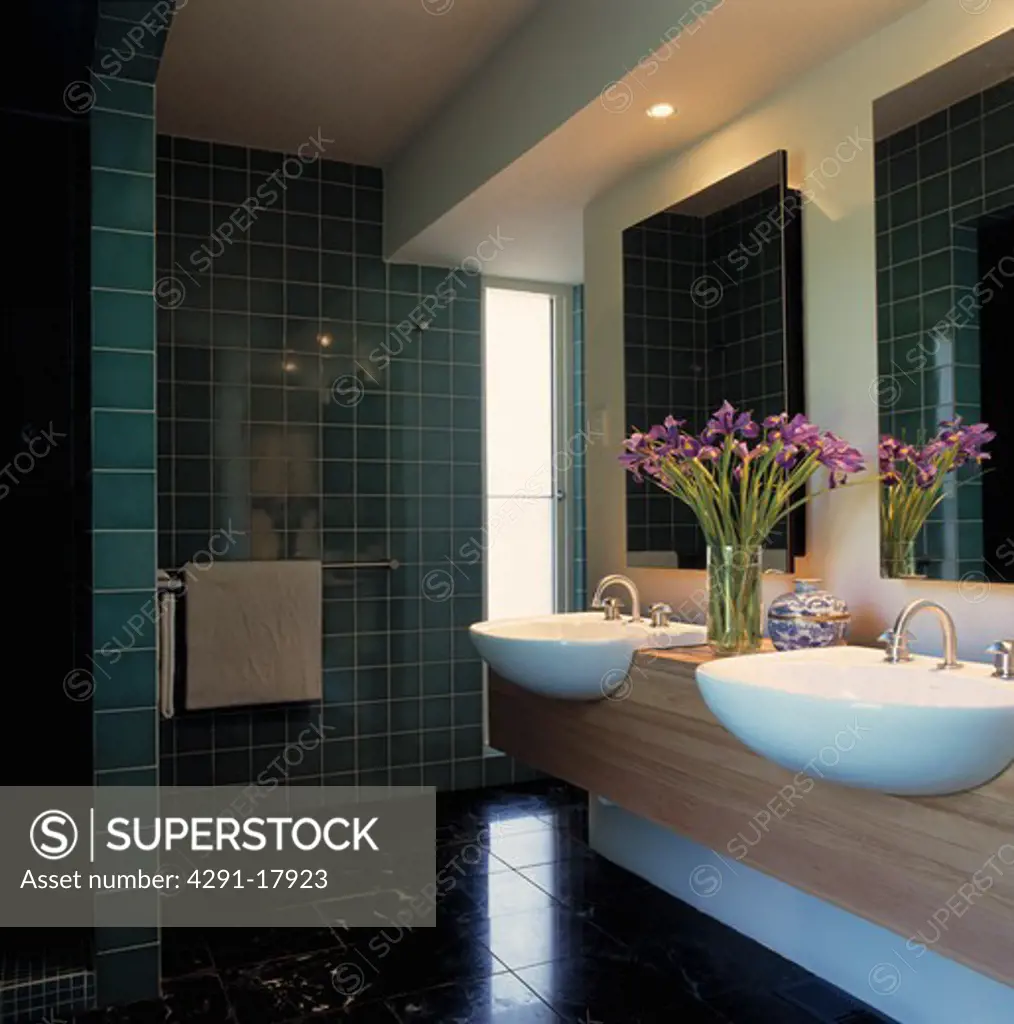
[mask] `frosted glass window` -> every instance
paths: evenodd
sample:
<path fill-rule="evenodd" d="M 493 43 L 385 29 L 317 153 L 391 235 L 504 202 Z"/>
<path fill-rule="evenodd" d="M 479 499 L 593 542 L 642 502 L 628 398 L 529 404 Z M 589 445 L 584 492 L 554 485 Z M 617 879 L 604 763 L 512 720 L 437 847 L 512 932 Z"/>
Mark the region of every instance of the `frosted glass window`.
<path fill-rule="evenodd" d="M 548 614 L 556 611 L 556 483 L 554 477 L 554 297 L 543 293 L 490 287 L 485 290 L 485 336 L 484 359 L 485 427 L 486 617 L 492 619 Z"/>
<path fill-rule="evenodd" d="M 487 502 L 487 619 L 497 619 L 549 614 L 554 613 L 554 546 L 553 542 L 555 501 L 550 498 L 503 499 L 490 497 Z"/>
<path fill-rule="evenodd" d="M 552 491 L 553 417 L 553 299 L 547 294 L 502 289 L 488 288 L 486 294 L 486 487 L 490 495 L 510 496 L 516 493 L 550 495 Z"/>

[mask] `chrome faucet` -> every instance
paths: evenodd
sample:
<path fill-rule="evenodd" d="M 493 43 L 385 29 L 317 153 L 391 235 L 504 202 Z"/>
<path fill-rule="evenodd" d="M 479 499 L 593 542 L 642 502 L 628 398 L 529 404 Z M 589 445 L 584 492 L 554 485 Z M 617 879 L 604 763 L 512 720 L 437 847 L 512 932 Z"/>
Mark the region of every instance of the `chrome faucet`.
<path fill-rule="evenodd" d="M 883 633 L 879 639 L 886 644 L 886 660 L 894 664 L 911 661 L 912 656 L 909 650 L 909 641 L 911 637 L 907 630 L 907 626 L 915 614 L 923 610 L 931 610 L 939 620 L 943 631 L 944 651 L 944 661 L 938 666 L 942 669 L 953 669 L 963 667 L 957 660 L 957 638 L 953 620 L 945 608 L 936 602 L 928 599 L 918 599 L 905 606 L 899 614 L 893 628 Z"/>
<path fill-rule="evenodd" d="M 605 608 L 607 617 L 611 619 L 610 609 L 616 607 L 603 602 L 603 595 L 606 589 L 612 586 L 617 585 L 625 587 L 629 593 L 631 606 L 631 621 L 640 622 L 640 603 L 638 590 L 634 582 L 626 576 L 619 574 L 612 574 L 604 577 L 600 580 L 593 596 L 591 604 L 592 609 Z"/>

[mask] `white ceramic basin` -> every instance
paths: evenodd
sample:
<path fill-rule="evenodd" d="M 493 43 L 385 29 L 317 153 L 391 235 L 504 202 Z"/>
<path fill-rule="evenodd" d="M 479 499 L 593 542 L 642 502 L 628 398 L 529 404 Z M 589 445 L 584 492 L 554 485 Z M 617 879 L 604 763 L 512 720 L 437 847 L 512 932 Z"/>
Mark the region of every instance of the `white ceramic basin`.
<path fill-rule="evenodd" d="M 696 676 L 701 695 L 715 716 L 751 750 L 789 770 L 812 778 L 900 795 L 940 795 L 978 787 L 1002 772 L 1014 759 L 1014 684 L 992 677 L 992 666 L 970 662 L 960 669 L 940 670 L 938 658 L 917 656 L 909 663 L 888 664 L 880 650 L 846 646 L 719 659 L 697 667 Z"/>
<path fill-rule="evenodd" d="M 581 612 L 533 618 L 481 622 L 470 626 L 470 635 L 479 654 L 502 678 L 541 695 L 572 700 L 595 700 L 614 695 L 625 686 L 633 654 L 639 648 L 662 648 L 699 645 L 705 643 L 706 633 L 704 626 L 676 623 L 667 627 L 651 628 L 646 622 L 606 621 L 602 612 Z"/>

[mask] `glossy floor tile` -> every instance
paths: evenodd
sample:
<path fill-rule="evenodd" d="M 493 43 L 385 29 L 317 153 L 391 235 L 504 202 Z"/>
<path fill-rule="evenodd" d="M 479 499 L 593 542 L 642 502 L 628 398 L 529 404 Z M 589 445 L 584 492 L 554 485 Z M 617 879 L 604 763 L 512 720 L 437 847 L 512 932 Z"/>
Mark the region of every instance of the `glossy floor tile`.
<path fill-rule="evenodd" d="M 438 797 L 438 867 L 443 881 L 431 928 L 389 926 L 375 929 L 255 929 L 179 930 L 163 933 L 164 999 L 78 1016 L 74 1024 L 334 1024 L 764 1024 L 826 1024 L 883 1020 L 826 985 L 827 1004 L 844 1008 L 834 1016 L 809 1011 L 793 995 L 822 985 L 801 969 L 598 856 L 587 847 L 587 796 L 558 782 Z"/>

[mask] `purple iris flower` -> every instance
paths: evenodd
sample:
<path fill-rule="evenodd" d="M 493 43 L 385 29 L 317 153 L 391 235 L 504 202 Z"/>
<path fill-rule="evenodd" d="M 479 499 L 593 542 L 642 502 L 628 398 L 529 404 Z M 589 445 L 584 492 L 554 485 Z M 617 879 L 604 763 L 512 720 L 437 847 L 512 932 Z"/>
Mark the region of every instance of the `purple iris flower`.
<path fill-rule="evenodd" d="M 878 447 L 878 455 L 879 469 L 882 474 L 893 472 L 894 463 L 898 455 L 899 442 L 890 435 L 883 435 L 880 440 Z"/>
<path fill-rule="evenodd" d="M 797 464 L 799 449 L 794 445 L 786 445 L 778 451 L 775 457 L 775 463 L 783 469 L 790 470 Z"/>
<path fill-rule="evenodd" d="M 846 482 L 849 474 L 863 471 L 865 467 L 862 454 L 858 449 L 850 445 L 837 435 L 829 431 L 820 438 L 818 461 L 830 471 L 830 487 L 833 489 Z"/>
<path fill-rule="evenodd" d="M 936 479 L 939 471 L 939 467 L 936 463 L 930 462 L 917 466 L 915 481 L 918 488 L 925 490 L 932 486 Z"/>
<path fill-rule="evenodd" d="M 710 461 L 718 459 L 721 455 L 721 450 L 708 442 L 709 434 L 707 430 L 699 439 L 687 434 L 682 435 L 680 439 L 680 454 L 687 459 L 696 459 L 700 461 Z"/>
<path fill-rule="evenodd" d="M 735 436 L 739 435 L 745 438 L 755 438 L 759 436 L 760 428 L 754 421 L 750 412 L 737 413 L 736 409 L 726 400 L 712 415 L 707 424 L 702 437 L 706 444 L 714 444 L 724 437 Z"/>
<path fill-rule="evenodd" d="M 777 437 L 787 445 L 794 445 L 801 448 L 809 448 L 817 446 L 820 439 L 819 427 L 809 422 L 803 414 L 798 414 L 775 430 Z"/>

